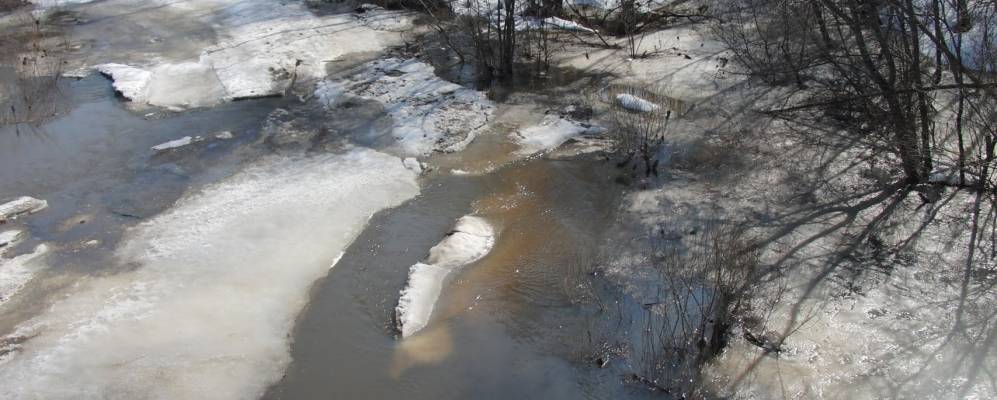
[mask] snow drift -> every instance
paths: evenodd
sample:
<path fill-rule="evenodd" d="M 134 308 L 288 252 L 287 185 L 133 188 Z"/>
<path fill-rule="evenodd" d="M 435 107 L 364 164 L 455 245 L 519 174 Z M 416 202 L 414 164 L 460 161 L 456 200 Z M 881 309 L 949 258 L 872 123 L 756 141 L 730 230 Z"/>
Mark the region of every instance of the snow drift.
<path fill-rule="evenodd" d="M 458 220 L 453 232 L 430 250 L 430 255 L 424 263 L 417 263 L 410 268 L 408 284 L 402 291 L 396 310 L 397 323 L 403 337 L 409 337 L 421 330 L 427 325 L 446 278 L 451 273 L 466 265 L 474 262 L 485 256 L 494 247 L 495 237 L 494 229 L 483 219 L 475 216 L 464 216 Z"/>

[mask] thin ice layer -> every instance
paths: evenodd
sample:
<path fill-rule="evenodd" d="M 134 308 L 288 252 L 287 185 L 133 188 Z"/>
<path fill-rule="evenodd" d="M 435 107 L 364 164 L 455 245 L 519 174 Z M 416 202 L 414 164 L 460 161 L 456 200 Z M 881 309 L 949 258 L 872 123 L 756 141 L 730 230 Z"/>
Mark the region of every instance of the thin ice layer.
<path fill-rule="evenodd" d="M 0 398 L 7 399 L 248 399 L 258 397 L 268 385 L 278 379 L 289 360 L 289 335 L 294 319 L 307 300 L 308 286 L 323 275 L 376 211 L 396 205 L 418 194 L 416 174 L 405 168 L 399 159 L 370 150 L 355 150 L 343 155 L 269 159 L 183 199 L 172 209 L 130 230 L 117 255 L 125 271 L 81 281 L 78 288 L 39 316 L 17 328 L 17 336 L 28 338 L 20 350 L 0 366 Z"/>
<path fill-rule="evenodd" d="M 0 205 L 0 222 L 2 222 L 16 218 L 21 215 L 28 214 L 32 214 L 44 210 L 48 205 L 47 201 L 27 196 L 23 196 Z"/>
<path fill-rule="evenodd" d="M 370 62 L 358 72 L 344 81 L 326 81 L 318 85 L 316 96 L 327 105 L 331 106 L 344 94 L 375 100 L 383 104 L 394 122 L 391 133 L 401 151 L 408 155 L 421 155 L 436 151 L 459 151 L 466 147 L 487 124 L 495 110 L 494 104 L 486 98 L 485 94 L 444 80 L 436 75 L 432 66 L 414 59 L 389 58 Z"/>
<path fill-rule="evenodd" d="M 555 115 L 546 115 L 540 124 L 528 127 L 514 133 L 513 138 L 521 148 L 516 153 L 522 156 L 530 155 L 539 152 L 556 148 L 570 139 L 582 135 L 598 134 L 604 131 L 602 127 L 576 121 Z"/>

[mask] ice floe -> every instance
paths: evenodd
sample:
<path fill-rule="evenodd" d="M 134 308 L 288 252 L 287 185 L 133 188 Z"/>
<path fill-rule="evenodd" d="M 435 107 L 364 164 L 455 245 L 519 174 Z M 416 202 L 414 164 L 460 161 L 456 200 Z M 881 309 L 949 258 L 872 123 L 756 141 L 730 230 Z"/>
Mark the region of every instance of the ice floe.
<path fill-rule="evenodd" d="M 430 254 L 425 262 L 417 263 L 410 268 L 408 282 L 400 297 L 396 310 L 397 323 L 403 337 L 409 337 L 425 327 L 428 322 L 446 279 L 449 275 L 465 265 L 475 262 L 486 255 L 495 244 L 495 232 L 492 226 L 482 218 L 474 216 L 464 216 L 458 220 L 453 232 L 430 250 Z"/>
<path fill-rule="evenodd" d="M 186 136 L 181 138 L 174 140 L 162 143 L 151 147 L 151 150 L 156 151 L 163 151 L 176 148 L 182 147 L 191 144 L 193 141 L 193 137 L 189 136 Z"/>
<path fill-rule="evenodd" d="M 22 230 L 18 230 L 9 230 L 0 232 L 0 256 L 1 256 L 18 241 L 19 241 L 22 236 L 24 232 Z"/>
<path fill-rule="evenodd" d="M 95 66 L 96 70 L 113 80 L 112 86 L 118 94 L 132 101 L 143 102 L 147 101 L 148 84 L 152 74 L 150 71 L 126 65 L 115 63 L 108 63 Z"/>
<path fill-rule="evenodd" d="M 0 364 L 0 399 L 243 399 L 258 398 L 269 384 L 279 379 L 289 361 L 289 334 L 297 314 L 307 302 L 309 286 L 327 273 L 331 265 L 362 230 L 373 213 L 414 197 L 419 191 L 415 173 L 406 169 L 398 158 L 370 150 L 354 149 L 345 154 L 304 157 L 268 157 L 216 184 L 187 195 L 171 209 L 127 231 L 115 255 L 127 268 L 119 273 L 86 278 L 38 316 L 17 327 L 17 337 L 27 338 L 15 354 Z"/>
<path fill-rule="evenodd" d="M 403 153 L 410 155 L 421 155 L 436 151 L 458 151 L 466 147 L 487 124 L 493 115 L 495 106 L 483 93 L 444 80 L 436 76 L 432 66 L 414 59 L 387 58 L 366 64 L 355 74 L 343 81 L 326 81 L 317 86 L 316 97 L 328 105 L 332 105 L 345 94 L 381 102 L 394 122 L 391 133 Z"/>
<path fill-rule="evenodd" d="M 51 7 L 59 7 L 68 6 L 76 4 L 81 4 L 90 3 L 96 0 L 28 0 L 32 3 L 40 7 L 48 8 Z"/>
<path fill-rule="evenodd" d="M 0 205 L 0 222 L 4 222 L 8 220 L 15 219 L 19 216 L 26 214 L 32 214 L 44 210 L 48 205 L 47 201 L 27 196 L 23 196 L 14 200 L 1 204 Z"/>
<path fill-rule="evenodd" d="M 577 121 L 554 114 L 547 114 L 539 124 L 519 130 L 513 133 L 513 139 L 520 147 L 516 154 L 521 156 L 530 155 L 539 152 L 556 148 L 570 139 L 583 135 L 592 135 L 602 133 L 604 128 L 587 123 Z"/>
<path fill-rule="evenodd" d="M 295 81 L 320 79 L 326 76 L 326 63 L 351 53 L 379 51 L 400 41 L 397 31 L 408 29 L 415 15 L 411 12 L 373 9 L 358 15 L 344 14 L 316 15 L 299 2 L 274 2 L 267 0 L 195 0 L 187 2 L 164 2 L 162 7 L 191 8 L 205 8 L 212 11 L 190 16 L 204 19 L 213 25 L 219 37 L 217 44 L 203 50 L 196 60 L 172 60 L 153 57 L 144 65 L 127 65 L 119 63 L 97 64 L 96 69 L 113 80 L 115 89 L 124 97 L 138 103 L 167 107 L 186 108 L 209 106 L 229 100 L 283 95 Z"/>

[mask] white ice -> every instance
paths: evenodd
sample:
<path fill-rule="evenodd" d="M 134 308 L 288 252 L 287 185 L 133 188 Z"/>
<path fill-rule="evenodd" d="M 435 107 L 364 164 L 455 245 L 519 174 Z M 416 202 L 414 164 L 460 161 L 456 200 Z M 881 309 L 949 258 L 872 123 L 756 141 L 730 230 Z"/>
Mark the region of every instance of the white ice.
<path fill-rule="evenodd" d="M 28 196 L 23 196 L 0 205 L 0 222 L 4 222 L 25 214 L 32 214 L 44 210 L 48 205 L 47 200 L 42 200 Z"/>
<path fill-rule="evenodd" d="M 138 102 L 146 102 L 148 99 L 148 84 L 152 74 L 150 71 L 126 65 L 114 63 L 108 63 L 95 66 L 96 70 L 112 79 L 114 89 L 122 96 L 130 100 Z"/>
<path fill-rule="evenodd" d="M 332 105 L 343 93 L 381 102 L 394 122 L 391 134 L 397 142 L 400 152 L 409 155 L 423 155 L 435 151 L 458 151 L 466 147 L 487 124 L 494 112 L 495 106 L 484 94 L 444 80 L 436 76 L 432 66 L 413 59 L 388 58 L 368 63 L 357 73 L 344 81 L 329 81 L 321 83 L 316 90 L 316 96 L 327 105 Z"/>
<path fill-rule="evenodd" d="M 23 231 L 15 229 L 16 230 L 9 230 L 0 232 L 0 257 L 19 240 L 23 236 Z"/>
<path fill-rule="evenodd" d="M 129 230 L 115 254 L 123 271 L 80 279 L 76 286 L 43 313 L 16 328 L 18 336 L 31 338 L 0 366 L 0 399 L 256 399 L 268 385 L 280 378 L 289 360 L 289 334 L 296 316 L 307 301 L 308 287 L 321 277 L 377 211 L 400 204 L 419 193 L 415 174 L 404 167 L 400 159 L 373 151 L 357 149 L 344 154 L 293 158 L 267 158 L 223 181 L 185 196 L 175 207 Z"/>
<path fill-rule="evenodd" d="M 403 165 L 410 170 L 420 175 L 424 170 L 422 165 L 416 158 L 412 157 L 408 157 L 403 160 Z"/>
<path fill-rule="evenodd" d="M 151 147 L 151 150 L 156 151 L 162 151 L 182 147 L 191 144 L 194 139 L 190 136 L 186 136 L 181 138 L 174 140 L 162 143 Z"/>
<path fill-rule="evenodd" d="M 76 4 L 80 4 L 89 3 L 96 0 L 28 0 L 32 3 L 40 7 L 48 8 L 51 7 L 57 7 L 68 6 Z"/>
<path fill-rule="evenodd" d="M 517 151 L 517 155 L 524 156 L 556 148 L 570 139 L 582 135 L 591 135 L 600 133 L 605 130 L 600 127 L 576 121 L 552 114 L 547 114 L 539 124 L 522 129 L 513 134 L 513 139 L 520 147 Z"/>
<path fill-rule="evenodd" d="M 0 308 L 12 298 L 17 295 L 34 276 L 37 270 L 42 267 L 40 263 L 49 250 L 48 245 L 42 244 L 37 246 L 32 253 L 24 254 L 10 259 L 0 258 Z M 4 249 L 0 247 L 0 252 Z"/>
<path fill-rule="evenodd" d="M 267 0 L 195 0 L 180 2 L 162 1 L 162 7 L 176 8 L 213 25 L 219 38 L 217 44 L 203 50 L 197 59 L 172 60 L 153 54 L 146 65 L 101 64 L 94 67 L 114 80 L 115 89 L 134 102 L 166 107 L 187 108 L 211 106 L 227 100 L 283 95 L 293 82 L 326 77 L 326 63 L 351 53 L 379 51 L 399 42 L 399 31 L 410 28 L 413 13 L 379 9 L 371 10 L 358 16 L 344 14 L 317 16 L 299 2 L 275 2 Z"/>
<path fill-rule="evenodd" d="M 658 110 L 660 106 L 652 102 L 636 96 L 626 93 L 621 93 L 616 96 L 616 99 L 620 106 L 631 111 L 644 112 L 653 112 Z"/>
<path fill-rule="evenodd" d="M 453 232 L 430 250 L 430 255 L 424 263 L 417 263 L 410 268 L 408 283 L 402 291 L 396 310 L 397 321 L 403 337 L 410 337 L 425 327 L 428 323 L 447 277 L 458 269 L 483 257 L 493 248 L 495 240 L 495 232 L 491 225 L 482 218 L 474 216 L 464 216 L 458 220 Z"/>

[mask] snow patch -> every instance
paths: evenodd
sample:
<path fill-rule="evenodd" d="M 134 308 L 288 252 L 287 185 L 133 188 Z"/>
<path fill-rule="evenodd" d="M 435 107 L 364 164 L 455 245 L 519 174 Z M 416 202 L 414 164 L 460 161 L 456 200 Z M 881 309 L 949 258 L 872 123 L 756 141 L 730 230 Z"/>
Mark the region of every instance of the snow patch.
<path fill-rule="evenodd" d="M 547 114 L 539 125 L 532 126 L 518 131 L 514 133 L 513 140 L 521 147 L 517 152 L 521 157 L 556 148 L 570 139 L 582 135 L 592 135 L 602 133 L 605 128 L 576 121 L 552 114 Z"/>
<path fill-rule="evenodd" d="M 23 215 L 36 213 L 45 209 L 48 205 L 47 201 L 27 196 L 23 196 L 16 199 L 0 205 L 0 223 L 15 219 L 19 216 Z"/>
<path fill-rule="evenodd" d="M 420 175 L 424 170 L 422 165 L 416 158 L 412 157 L 408 157 L 403 160 L 403 165 L 410 170 Z"/>
<path fill-rule="evenodd" d="M 523 17 L 517 16 L 515 20 L 515 28 L 517 31 L 534 30 L 548 30 L 557 29 L 571 31 L 591 33 L 595 33 L 595 30 L 586 27 L 573 21 L 563 19 L 556 17 L 550 17 L 542 19 L 531 17 Z M 497 24 L 500 20 L 493 15 L 493 23 Z"/>
<path fill-rule="evenodd" d="M 150 71 L 122 64 L 112 63 L 94 66 L 96 70 L 108 77 L 113 81 L 112 85 L 117 93 L 123 97 L 132 101 L 145 103 L 148 99 L 148 85 L 152 75 Z"/>
<path fill-rule="evenodd" d="M 413 59 L 388 58 L 368 63 L 357 73 L 343 82 L 326 82 L 317 86 L 316 95 L 325 105 L 332 105 L 343 93 L 382 103 L 394 122 L 391 133 L 401 151 L 408 155 L 423 155 L 435 151 L 459 151 L 466 147 L 487 124 L 495 110 L 494 104 L 481 92 L 465 88 L 437 77 L 432 66 Z"/>
<path fill-rule="evenodd" d="M 316 279 L 326 275 L 331 264 L 357 236 L 374 213 L 414 197 L 419 192 L 415 174 L 404 167 L 399 159 L 376 151 L 357 149 L 344 154 L 307 157 L 268 157 L 223 181 L 183 197 L 173 208 L 129 230 L 115 254 L 127 270 L 82 281 L 43 313 L 18 327 L 18 336 L 26 339 L 17 354 L 0 365 L 0 398 L 91 399 L 257 399 L 269 385 L 279 379 L 290 359 L 289 334 L 297 314 L 307 302 L 308 289 Z"/>
<path fill-rule="evenodd" d="M 643 112 L 653 112 L 659 110 L 660 106 L 652 102 L 631 94 L 625 93 L 621 93 L 616 96 L 616 99 L 619 105 L 624 108 L 632 111 Z"/>
<path fill-rule="evenodd" d="M 430 250 L 430 255 L 424 263 L 417 263 L 410 268 L 408 284 L 402 291 L 396 310 L 397 322 L 403 337 L 410 337 L 426 326 L 431 316 L 435 303 L 439 297 L 444 283 L 448 275 L 462 267 L 483 258 L 494 247 L 495 233 L 490 224 L 482 218 L 468 215 L 458 220 L 453 232 Z"/>
<path fill-rule="evenodd" d="M 150 104 L 165 107 L 188 108 L 205 107 L 219 104 L 226 95 L 226 91 L 211 65 L 195 62 L 184 62 L 182 63 L 157 65 L 151 72 L 146 93 L 147 97 L 145 101 Z"/>

